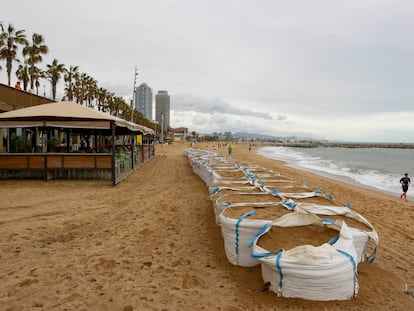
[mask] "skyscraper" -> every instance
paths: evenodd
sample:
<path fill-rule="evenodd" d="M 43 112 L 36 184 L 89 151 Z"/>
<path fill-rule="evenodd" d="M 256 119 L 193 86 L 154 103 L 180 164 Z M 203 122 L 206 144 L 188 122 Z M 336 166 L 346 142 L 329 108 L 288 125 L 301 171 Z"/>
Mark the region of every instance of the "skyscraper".
<path fill-rule="evenodd" d="M 170 96 L 169 96 L 167 91 L 163 90 L 159 90 L 155 97 L 156 120 L 161 127 L 164 131 L 167 131 L 169 126 L 170 126 Z"/>
<path fill-rule="evenodd" d="M 137 87 L 135 95 L 135 109 L 142 113 L 148 120 L 152 120 L 153 116 L 152 110 L 152 105 L 153 99 L 152 90 L 146 83 L 142 83 L 139 87 Z"/>

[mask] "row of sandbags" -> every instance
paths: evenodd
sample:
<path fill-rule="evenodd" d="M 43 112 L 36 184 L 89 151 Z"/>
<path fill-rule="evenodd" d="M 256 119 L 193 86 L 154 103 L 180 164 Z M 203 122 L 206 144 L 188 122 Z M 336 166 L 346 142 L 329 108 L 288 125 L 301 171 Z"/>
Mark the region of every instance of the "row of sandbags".
<path fill-rule="evenodd" d="M 378 242 L 378 236 L 373 226 L 361 215 L 333 200 L 331 196 L 317 189 L 313 190 L 306 185 L 301 185 L 273 171 L 248 163 L 237 163 L 233 158 L 225 157 L 220 154 L 201 150 L 190 149 L 186 152 L 194 173 L 201 177 L 209 187 L 217 223 L 221 228 L 227 258 L 232 264 L 247 267 L 261 265 L 263 280 L 270 285 L 269 289 L 284 297 L 293 297 L 314 300 L 340 300 L 349 299 L 357 295 L 359 287 L 357 275 L 357 267 L 360 262 L 373 260 Z M 372 241 L 372 254 L 367 255 L 367 244 Z"/>

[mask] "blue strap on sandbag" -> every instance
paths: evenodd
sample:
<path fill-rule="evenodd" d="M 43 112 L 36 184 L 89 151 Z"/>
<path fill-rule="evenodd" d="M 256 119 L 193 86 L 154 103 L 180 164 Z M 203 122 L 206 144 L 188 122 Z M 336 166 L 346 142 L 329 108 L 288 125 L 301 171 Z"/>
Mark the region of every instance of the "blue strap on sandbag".
<path fill-rule="evenodd" d="M 358 283 L 357 276 L 357 264 L 356 264 L 352 255 L 342 250 L 338 249 L 336 249 L 339 253 L 349 258 L 353 266 L 354 274 L 354 287 L 355 289 L 355 285 Z"/>
<path fill-rule="evenodd" d="M 212 190 L 212 194 L 216 194 L 220 189 L 219 187 L 214 187 Z"/>
<path fill-rule="evenodd" d="M 251 257 L 258 259 L 274 255 L 276 255 L 283 251 L 283 249 L 279 249 L 275 252 L 258 253 L 253 252 L 251 253 Z"/>
<path fill-rule="evenodd" d="M 250 173 L 247 173 L 246 176 L 246 178 L 251 179 L 255 179 L 254 175 Z"/>
<path fill-rule="evenodd" d="M 248 246 L 250 249 L 253 245 L 255 240 L 259 238 L 260 236 L 264 234 L 269 227 L 271 227 L 271 224 L 270 223 L 266 223 L 258 232 L 250 241 L 248 245 Z"/>
<path fill-rule="evenodd" d="M 231 204 L 230 202 L 218 202 L 220 205 L 228 207 L 232 205 Z"/>
<path fill-rule="evenodd" d="M 272 189 L 270 192 L 271 194 L 277 196 L 279 192 L 277 189 Z"/>
<path fill-rule="evenodd" d="M 290 209 L 292 209 L 292 210 L 296 208 L 297 204 L 291 201 L 282 201 L 282 205 L 286 206 Z"/>
<path fill-rule="evenodd" d="M 321 219 L 324 223 L 333 224 L 335 223 L 335 220 L 328 218 L 321 218 Z"/>
<path fill-rule="evenodd" d="M 257 259 L 266 257 L 270 256 L 275 254 L 273 252 L 259 253 L 252 252 L 251 255 L 251 257 Z"/>
<path fill-rule="evenodd" d="M 280 265 L 281 258 L 282 256 L 283 250 L 279 252 L 276 257 L 275 265 L 278 270 L 279 274 L 279 289 L 282 289 L 283 281 L 283 276 L 282 269 Z"/>
<path fill-rule="evenodd" d="M 328 241 L 328 244 L 332 245 L 338 241 L 339 237 L 340 236 L 336 236 L 332 238 Z"/>
<path fill-rule="evenodd" d="M 313 192 L 317 195 L 321 195 L 322 193 L 322 191 L 318 189 Z"/>
<path fill-rule="evenodd" d="M 256 211 L 252 211 L 248 212 L 239 217 L 239 218 L 236 223 L 236 254 L 238 257 L 239 247 L 239 226 L 242 220 L 243 221 L 246 217 L 257 214 L 256 213 Z"/>

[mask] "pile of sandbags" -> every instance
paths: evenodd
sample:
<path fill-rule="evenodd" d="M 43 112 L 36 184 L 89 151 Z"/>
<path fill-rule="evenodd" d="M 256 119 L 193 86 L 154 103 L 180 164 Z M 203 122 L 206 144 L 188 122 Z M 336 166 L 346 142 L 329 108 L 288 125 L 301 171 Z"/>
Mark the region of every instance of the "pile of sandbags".
<path fill-rule="evenodd" d="M 349 299 L 356 296 L 358 292 L 357 266 L 361 262 L 374 260 L 379 236 L 367 219 L 340 203 L 333 200 L 331 196 L 318 189 L 314 190 L 303 184 L 299 184 L 276 172 L 248 163 L 238 163 L 232 158 L 222 156 L 217 153 L 200 150 L 191 149 L 186 152 L 194 173 L 201 177 L 208 186 L 217 224 L 221 226 L 226 256 L 232 264 L 247 267 L 261 265 L 263 280 L 270 283 L 269 289 L 281 296 L 318 300 L 338 300 Z M 367 245 L 372 240 L 374 245 L 372 253 L 367 255 Z"/>

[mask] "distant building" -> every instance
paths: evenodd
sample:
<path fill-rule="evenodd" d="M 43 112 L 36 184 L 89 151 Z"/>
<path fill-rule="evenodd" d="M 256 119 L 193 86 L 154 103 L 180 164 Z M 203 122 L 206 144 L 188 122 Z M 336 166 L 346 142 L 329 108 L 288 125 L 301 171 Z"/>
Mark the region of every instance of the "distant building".
<path fill-rule="evenodd" d="M 155 97 L 156 122 L 157 121 L 159 125 L 160 123 L 161 128 L 166 132 L 170 126 L 170 96 L 169 96 L 167 91 L 163 90 L 159 90 Z"/>
<path fill-rule="evenodd" d="M 169 130 L 172 134 L 174 142 L 175 141 L 184 141 L 187 139 L 188 135 L 188 128 L 184 127 L 180 127 L 178 128 L 170 128 Z"/>
<path fill-rule="evenodd" d="M 153 100 L 152 89 L 145 83 L 144 83 L 137 87 L 135 95 L 135 109 L 141 113 L 149 120 L 153 120 L 152 104 Z"/>

